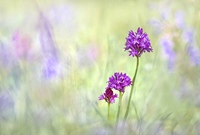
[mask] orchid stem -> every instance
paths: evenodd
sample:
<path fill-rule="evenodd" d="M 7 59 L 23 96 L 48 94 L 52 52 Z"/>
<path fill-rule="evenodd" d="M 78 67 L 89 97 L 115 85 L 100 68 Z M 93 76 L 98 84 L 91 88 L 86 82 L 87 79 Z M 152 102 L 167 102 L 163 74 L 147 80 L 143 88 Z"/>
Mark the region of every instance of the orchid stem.
<path fill-rule="evenodd" d="M 126 121 L 128 116 L 130 105 L 131 100 L 134 86 L 136 78 L 139 65 L 139 57 L 137 57 L 137 61 L 136 68 L 134 76 L 132 80 L 132 84 L 130 93 L 128 101 L 128 103 L 126 111 L 124 118 L 125 122 Z"/>
<path fill-rule="evenodd" d="M 108 122 L 110 119 L 110 103 L 108 103 L 108 107 L 107 118 Z"/>
<path fill-rule="evenodd" d="M 121 107 L 121 103 L 123 94 L 120 90 L 119 92 L 119 99 L 118 110 L 117 114 L 116 123 L 118 123 L 119 119 L 120 111 Z"/>

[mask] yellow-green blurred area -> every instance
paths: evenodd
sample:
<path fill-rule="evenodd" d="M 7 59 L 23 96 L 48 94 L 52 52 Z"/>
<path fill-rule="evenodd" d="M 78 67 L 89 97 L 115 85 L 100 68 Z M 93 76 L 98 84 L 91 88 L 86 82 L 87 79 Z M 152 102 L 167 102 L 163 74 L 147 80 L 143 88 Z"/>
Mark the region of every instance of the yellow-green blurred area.
<path fill-rule="evenodd" d="M 200 0 L 194 0 L 78 0 L 53 0 L 49 1 L 45 0 L 0 0 L 0 135 L 108 135 L 115 134 L 132 135 L 136 134 L 145 135 L 200 135 L 200 38 Z M 126 39 L 130 30 L 136 31 L 139 26 L 148 34 L 153 50 L 151 53 L 144 53 L 140 58 L 139 70 L 137 76 L 128 118 L 126 125 L 123 129 L 119 128 L 117 133 L 108 125 L 114 125 L 118 104 L 118 98 L 111 106 L 111 120 L 110 124 L 106 123 L 107 107 L 106 101 L 99 101 L 98 97 L 104 93 L 109 78 L 116 72 L 121 72 L 126 73 L 132 78 L 135 72 L 136 58 L 129 56 L 129 52 L 124 51 Z M 129 93 L 131 88 L 127 87 L 123 96 L 120 120 L 124 115 L 128 100 Z M 118 94 L 118 90 L 113 92 Z"/>

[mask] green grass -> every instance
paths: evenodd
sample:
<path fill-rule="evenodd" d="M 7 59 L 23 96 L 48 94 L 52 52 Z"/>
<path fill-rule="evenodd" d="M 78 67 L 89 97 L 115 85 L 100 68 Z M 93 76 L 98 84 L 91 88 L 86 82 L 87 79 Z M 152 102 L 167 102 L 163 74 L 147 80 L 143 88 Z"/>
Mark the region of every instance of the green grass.
<path fill-rule="evenodd" d="M 200 29 L 199 24 L 200 20 L 199 1 L 192 0 L 174 1 L 169 4 L 158 0 L 150 1 L 129 0 L 91 1 L 71 1 L 65 2 L 61 1 L 49 1 L 37 2 L 43 13 L 47 13 L 51 7 L 68 4 L 74 9 L 74 17 L 66 23 L 73 23 L 74 29 L 68 28 L 64 26 L 53 24 L 53 33 L 64 73 L 63 77 L 47 81 L 41 78 L 40 73 L 42 54 L 38 39 L 37 23 L 38 19 L 38 13 L 33 2 L 27 2 L 21 0 L 13 2 L 1 1 L 0 3 L 3 14 L 0 20 L 0 41 L 6 43 L 9 48 L 12 48 L 10 44 L 13 31 L 18 30 L 23 33 L 29 34 L 32 40 L 31 47 L 33 57 L 32 61 L 20 60 L 13 65 L 7 67 L 0 63 L 0 94 L 7 91 L 14 103 L 12 110 L 0 108 L 0 135 L 7 135 L 11 134 L 20 135 L 61 135 L 98 134 L 115 134 L 114 128 L 114 124 L 116 117 L 118 101 L 111 105 L 111 122 L 107 123 L 106 119 L 107 111 L 107 104 L 103 101 L 98 101 L 99 95 L 103 93 L 106 86 L 108 78 L 115 72 L 125 72 L 132 78 L 134 74 L 136 59 L 128 56 L 128 52 L 124 52 L 124 44 L 129 30 L 135 31 L 138 27 L 142 27 L 148 34 L 153 48 L 153 52 L 143 54 L 140 60 L 140 64 L 130 111 L 126 125 L 118 134 L 134 134 L 149 135 L 162 134 L 166 135 L 175 133 L 180 134 L 186 134 L 197 135 L 200 121 L 198 97 L 199 93 L 200 75 L 199 66 L 191 66 L 186 49 L 187 45 L 181 39 L 182 31 L 174 27 L 174 15 L 176 11 L 183 10 L 185 14 L 186 25 L 192 27 L 197 31 L 195 36 L 197 46 L 200 47 L 198 38 Z M 163 57 L 158 39 L 167 33 L 173 35 L 175 49 L 178 59 L 173 70 L 169 71 L 167 67 L 167 62 Z M 148 21 L 153 18 L 159 18 L 163 5 L 167 5 L 171 9 L 170 16 L 170 21 L 163 22 L 164 31 L 155 36 L 153 27 L 149 25 Z M 81 65 L 78 60 L 78 57 L 83 56 L 85 51 L 89 50 L 90 45 L 96 47 L 98 51 L 97 58 L 87 65 L 88 59 L 84 60 L 85 64 Z M 123 118 L 128 100 L 128 95 L 131 88 L 127 88 L 123 97 L 120 118 Z M 150 8 L 152 4 L 157 4 L 157 6 Z M 80 50 L 83 50 L 80 54 L 76 53 Z"/>

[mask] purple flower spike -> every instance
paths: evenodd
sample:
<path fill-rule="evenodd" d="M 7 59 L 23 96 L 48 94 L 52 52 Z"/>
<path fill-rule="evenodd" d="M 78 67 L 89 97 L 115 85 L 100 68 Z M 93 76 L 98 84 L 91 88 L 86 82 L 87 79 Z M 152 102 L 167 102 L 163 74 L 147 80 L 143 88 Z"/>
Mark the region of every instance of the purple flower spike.
<path fill-rule="evenodd" d="M 146 52 L 151 52 L 152 50 L 151 44 L 147 34 L 145 33 L 143 33 L 143 29 L 139 27 L 137 30 L 137 32 L 129 31 L 128 37 L 126 38 L 125 49 L 126 51 L 127 49 L 130 53 L 129 56 L 135 57 L 133 56 L 139 57 L 143 54 L 141 53 L 148 51 Z"/>
<path fill-rule="evenodd" d="M 125 72 L 124 74 L 122 73 L 114 73 L 114 75 L 110 77 L 108 83 L 108 87 L 113 88 L 116 90 L 118 90 L 124 93 L 125 91 L 125 87 L 130 86 L 132 82 L 129 76 L 127 76 Z"/>
<path fill-rule="evenodd" d="M 105 93 L 99 96 L 99 100 L 101 100 L 105 99 L 106 102 L 110 103 L 114 103 L 115 102 L 115 98 L 119 97 L 116 95 L 118 94 L 114 94 L 111 88 L 106 88 L 106 89 Z"/>

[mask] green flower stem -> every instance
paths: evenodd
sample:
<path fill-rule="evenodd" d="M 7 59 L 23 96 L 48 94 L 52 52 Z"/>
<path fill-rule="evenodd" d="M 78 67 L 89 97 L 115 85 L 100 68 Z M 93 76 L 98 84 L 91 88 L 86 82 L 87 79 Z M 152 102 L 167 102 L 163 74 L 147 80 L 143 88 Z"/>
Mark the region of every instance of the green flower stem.
<path fill-rule="evenodd" d="M 137 61 L 136 68 L 134 76 L 132 80 L 132 84 L 130 93 L 127 107 L 126 112 L 124 118 L 125 122 L 128 116 L 130 105 L 131 100 L 134 86 L 136 78 L 139 65 L 139 57 L 137 57 Z"/>
<path fill-rule="evenodd" d="M 117 114 L 116 123 L 118 122 L 119 118 L 120 111 L 121 107 L 121 103 L 123 94 L 120 90 L 119 92 L 119 99 L 118 110 Z"/>
<path fill-rule="evenodd" d="M 110 119 L 110 103 L 108 101 L 108 107 L 107 118 L 108 122 Z"/>

